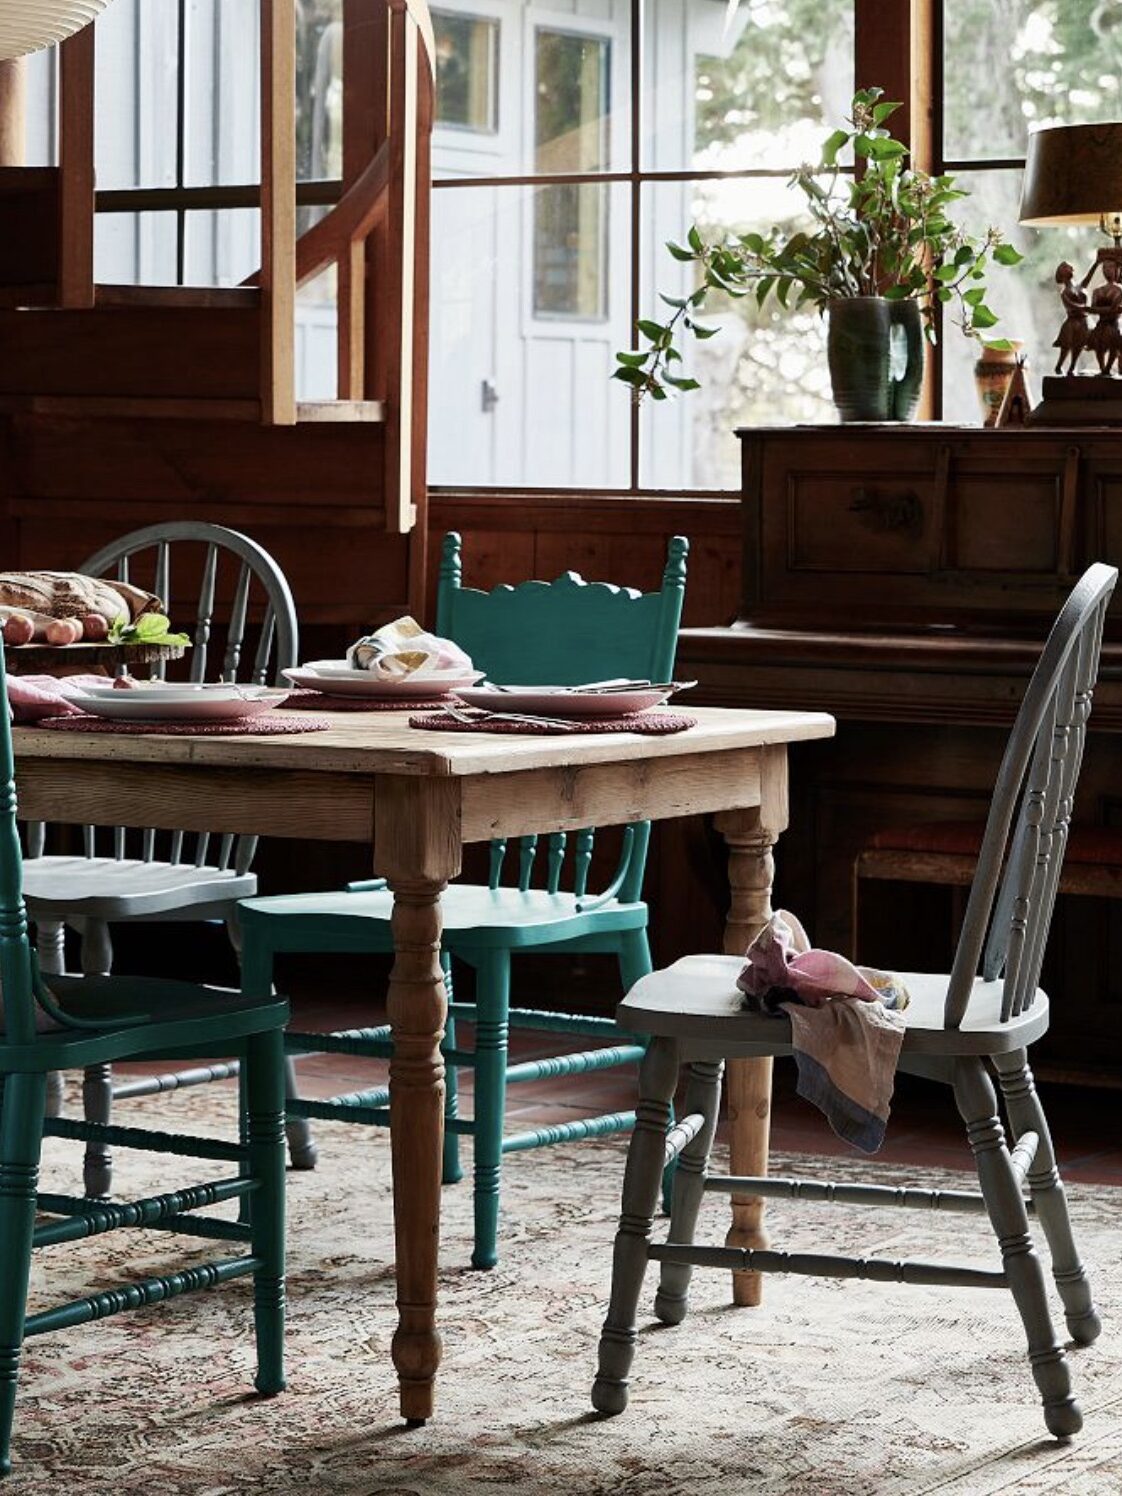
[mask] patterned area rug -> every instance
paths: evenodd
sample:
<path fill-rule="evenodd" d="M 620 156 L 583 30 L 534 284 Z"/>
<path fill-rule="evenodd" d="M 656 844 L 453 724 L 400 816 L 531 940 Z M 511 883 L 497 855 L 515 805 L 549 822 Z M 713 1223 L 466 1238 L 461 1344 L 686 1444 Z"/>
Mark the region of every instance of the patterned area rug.
<path fill-rule="evenodd" d="M 1066 1449 L 1046 1438 L 1013 1304 L 1007 1294 L 770 1277 L 762 1309 L 732 1311 L 724 1274 L 697 1274 L 692 1316 L 675 1330 L 644 1322 L 628 1414 L 605 1423 L 590 1416 L 588 1396 L 606 1293 L 624 1146 L 600 1142 L 513 1158 L 508 1162 L 501 1266 L 489 1275 L 469 1270 L 471 1197 L 467 1182 L 446 1192 L 441 1311 L 445 1350 L 436 1421 L 407 1433 L 398 1419 L 388 1345 L 394 1324 L 388 1134 L 320 1123 L 321 1164 L 317 1173 L 291 1175 L 289 1392 L 267 1403 L 253 1398 L 249 1287 L 244 1282 L 28 1343 L 18 1410 L 11 1493 L 353 1493 L 357 1496 L 480 1496 L 504 1488 L 522 1496 L 901 1496 L 1060 1492 L 1118 1496 L 1122 1478 L 1122 1191 L 1072 1189 L 1073 1210 L 1107 1327 L 1096 1345 L 1071 1356 L 1086 1428 Z M 991 1264 L 993 1244 L 976 1218 L 775 1204 L 768 1215 L 776 1244 L 901 1256 L 946 1255 Z M 173 1263 L 182 1238 L 122 1232 L 88 1243 L 37 1254 L 35 1307 Z M 233 1117 L 229 1087 L 122 1104 L 122 1120 L 220 1133 Z M 205 1164 L 118 1152 L 119 1185 L 132 1196 L 207 1177 Z M 78 1147 L 48 1142 L 45 1187 L 71 1191 L 80 1167 Z M 854 1164 L 777 1159 L 775 1172 L 854 1178 Z M 963 1186 L 963 1176 L 882 1166 L 877 1179 Z M 719 1241 L 727 1220 L 724 1200 L 708 1199 L 701 1235 Z M 200 1261 L 218 1244 L 188 1242 L 183 1254 Z"/>

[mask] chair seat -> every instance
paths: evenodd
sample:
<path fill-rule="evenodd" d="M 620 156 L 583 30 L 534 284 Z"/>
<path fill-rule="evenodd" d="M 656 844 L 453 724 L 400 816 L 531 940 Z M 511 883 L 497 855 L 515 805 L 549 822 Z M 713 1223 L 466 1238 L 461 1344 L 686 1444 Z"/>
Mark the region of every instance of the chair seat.
<path fill-rule="evenodd" d="M 125 976 L 49 977 L 48 987 L 63 1010 L 87 1022 L 104 1018 L 107 1023 L 141 1015 L 149 1021 L 101 1029 L 50 1029 L 29 1046 L 7 1045 L 0 1029 L 0 1072 L 65 1068 L 135 1057 L 160 1056 L 182 1049 L 201 1056 L 247 1036 L 284 1026 L 289 1015 L 287 998 L 252 998 L 234 990 L 154 978 Z"/>
<path fill-rule="evenodd" d="M 443 892 L 442 901 L 445 940 L 450 945 L 523 947 L 553 943 L 608 926 L 613 930 L 646 927 L 646 904 L 612 901 L 583 913 L 573 893 L 550 894 L 542 890 L 494 889 L 478 885 L 452 884 Z M 388 890 L 360 892 L 330 892 L 249 899 L 240 905 L 242 922 L 247 928 L 257 922 L 271 922 L 267 937 L 273 950 L 316 950 L 320 940 L 329 950 L 339 944 L 349 949 L 392 950 L 389 922 L 394 899 Z"/>
<path fill-rule="evenodd" d="M 236 901 L 256 893 L 256 876 L 210 866 L 102 857 L 66 856 L 44 856 L 24 861 L 24 894 L 31 919 L 91 917 L 109 921 L 167 914 L 184 909 L 196 910 L 199 906 Z"/>
<path fill-rule="evenodd" d="M 741 956 L 691 955 L 640 979 L 616 1011 L 620 1025 L 633 1032 L 716 1045 L 725 1056 L 734 1055 L 741 1046 L 759 1053 L 789 1053 L 791 1025 L 785 1015 L 772 1016 L 747 1009 L 735 981 L 744 964 Z M 907 1024 L 903 1052 L 947 1056 L 1003 1053 L 1025 1047 L 1040 1037 L 1048 1028 L 1048 998 L 1038 990 L 1032 1008 L 1003 1024 L 999 1020 L 1003 983 L 977 980 L 962 1028 L 953 1031 L 943 1027 L 943 1006 L 950 978 L 945 974 L 901 972 L 911 1000 L 904 1014 Z"/>

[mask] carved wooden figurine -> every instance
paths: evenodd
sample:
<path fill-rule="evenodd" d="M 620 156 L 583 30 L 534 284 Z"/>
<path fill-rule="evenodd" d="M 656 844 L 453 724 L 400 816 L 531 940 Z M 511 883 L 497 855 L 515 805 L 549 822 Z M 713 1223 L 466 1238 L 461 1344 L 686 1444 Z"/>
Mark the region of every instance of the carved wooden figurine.
<path fill-rule="evenodd" d="M 1122 350 L 1122 331 L 1119 327 L 1119 320 L 1122 316 L 1122 284 L 1119 284 L 1120 268 L 1118 258 L 1103 256 L 1100 261 L 1105 281 L 1092 292 L 1091 310 L 1097 317 L 1097 322 L 1088 339 L 1088 345 L 1095 353 L 1101 375 L 1111 374 Z"/>
<path fill-rule="evenodd" d="M 1062 262 L 1055 272 L 1055 279 L 1060 288 L 1061 301 L 1065 312 L 1065 319 L 1053 344 L 1059 351 L 1055 369 L 1056 375 L 1062 375 L 1064 360 L 1068 359 L 1067 375 L 1074 375 L 1080 358 L 1087 345 L 1089 335 L 1088 318 L 1088 301 L 1085 287 L 1090 274 L 1078 285 L 1074 285 L 1074 268 L 1069 262 Z"/>

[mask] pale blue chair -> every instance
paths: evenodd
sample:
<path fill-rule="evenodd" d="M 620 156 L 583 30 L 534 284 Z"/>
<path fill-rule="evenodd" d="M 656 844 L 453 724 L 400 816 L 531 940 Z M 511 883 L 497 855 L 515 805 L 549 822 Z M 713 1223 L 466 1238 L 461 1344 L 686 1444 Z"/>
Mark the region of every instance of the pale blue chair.
<path fill-rule="evenodd" d="M 452 1002 L 444 1049 L 448 1071 L 444 1181 L 459 1180 L 458 1135 L 474 1137 L 475 1267 L 490 1268 L 496 1263 L 500 1180 L 503 1154 L 630 1130 L 634 1112 L 585 1117 L 504 1137 L 505 1096 L 508 1084 L 583 1074 L 639 1061 L 645 1042 L 620 1030 L 613 1019 L 510 1008 L 511 962 L 515 952 L 604 953 L 617 957 L 624 991 L 652 969 L 647 935 L 648 909 L 640 896 L 649 840 L 649 823 L 625 827 L 615 874 L 598 894 L 588 892 L 594 831 L 548 835 L 542 860 L 537 836 L 524 837 L 510 857 L 505 841 L 492 843 L 488 886 L 453 885 L 444 894 L 444 965 L 451 999 L 450 956 L 454 954 L 476 971 L 476 1002 Z M 671 677 L 684 593 L 688 541 L 672 538 L 660 592 L 646 594 L 566 574 L 552 583 L 533 581 L 485 592 L 462 587 L 460 536 L 450 533 L 444 540 L 437 609 L 437 632 L 457 641 L 497 684 L 570 684 L 620 676 L 665 681 Z M 249 992 L 269 992 L 275 955 L 282 952 L 392 953 L 391 895 L 380 879 L 343 892 L 250 899 L 241 904 L 244 979 Z M 289 1098 L 289 1116 L 389 1125 L 387 1086 L 322 1101 Z M 389 1026 L 328 1034 L 288 1033 L 287 1046 L 294 1053 L 335 1052 L 385 1058 L 391 1054 Z M 507 1061 L 510 1023 L 528 1029 L 600 1040 L 593 1049 L 512 1065 Z M 458 1117 L 456 1071 L 460 1065 L 475 1069 L 475 1118 Z M 467 1019 L 475 1026 L 475 1049 L 457 1048 L 454 1024 Z M 298 1156 L 314 1163 L 314 1148 L 305 1136 Z"/>

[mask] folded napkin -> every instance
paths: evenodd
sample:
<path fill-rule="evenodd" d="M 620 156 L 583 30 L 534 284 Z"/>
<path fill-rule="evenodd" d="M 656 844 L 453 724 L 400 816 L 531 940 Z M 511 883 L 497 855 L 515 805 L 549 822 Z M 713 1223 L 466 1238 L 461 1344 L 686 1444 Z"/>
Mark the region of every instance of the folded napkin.
<path fill-rule="evenodd" d="M 347 652 L 347 658 L 356 669 L 364 670 L 385 679 L 425 678 L 441 672 L 456 670 L 471 673 L 473 666 L 470 658 L 456 643 L 425 631 L 412 617 L 404 616 L 358 640 Z"/>
<path fill-rule="evenodd" d="M 896 1066 L 906 1026 L 902 1011 L 908 1004 L 907 990 L 896 974 L 855 965 L 839 954 L 811 947 L 807 934 L 795 915 L 778 910 L 751 943 L 737 985 L 759 1011 L 785 1013 L 790 1019 L 798 1076 L 797 1093 L 820 1108 L 836 1134 L 868 1153 L 876 1152 L 882 1144 L 890 1108 Z"/>
<path fill-rule="evenodd" d="M 77 674 L 64 677 L 45 675 L 7 675 L 7 683 L 10 717 L 16 724 L 31 724 L 47 718 L 81 713 L 84 709 L 73 699 L 75 692 L 80 693 L 90 686 L 105 686 L 110 683 L 105 675 Z"/>

